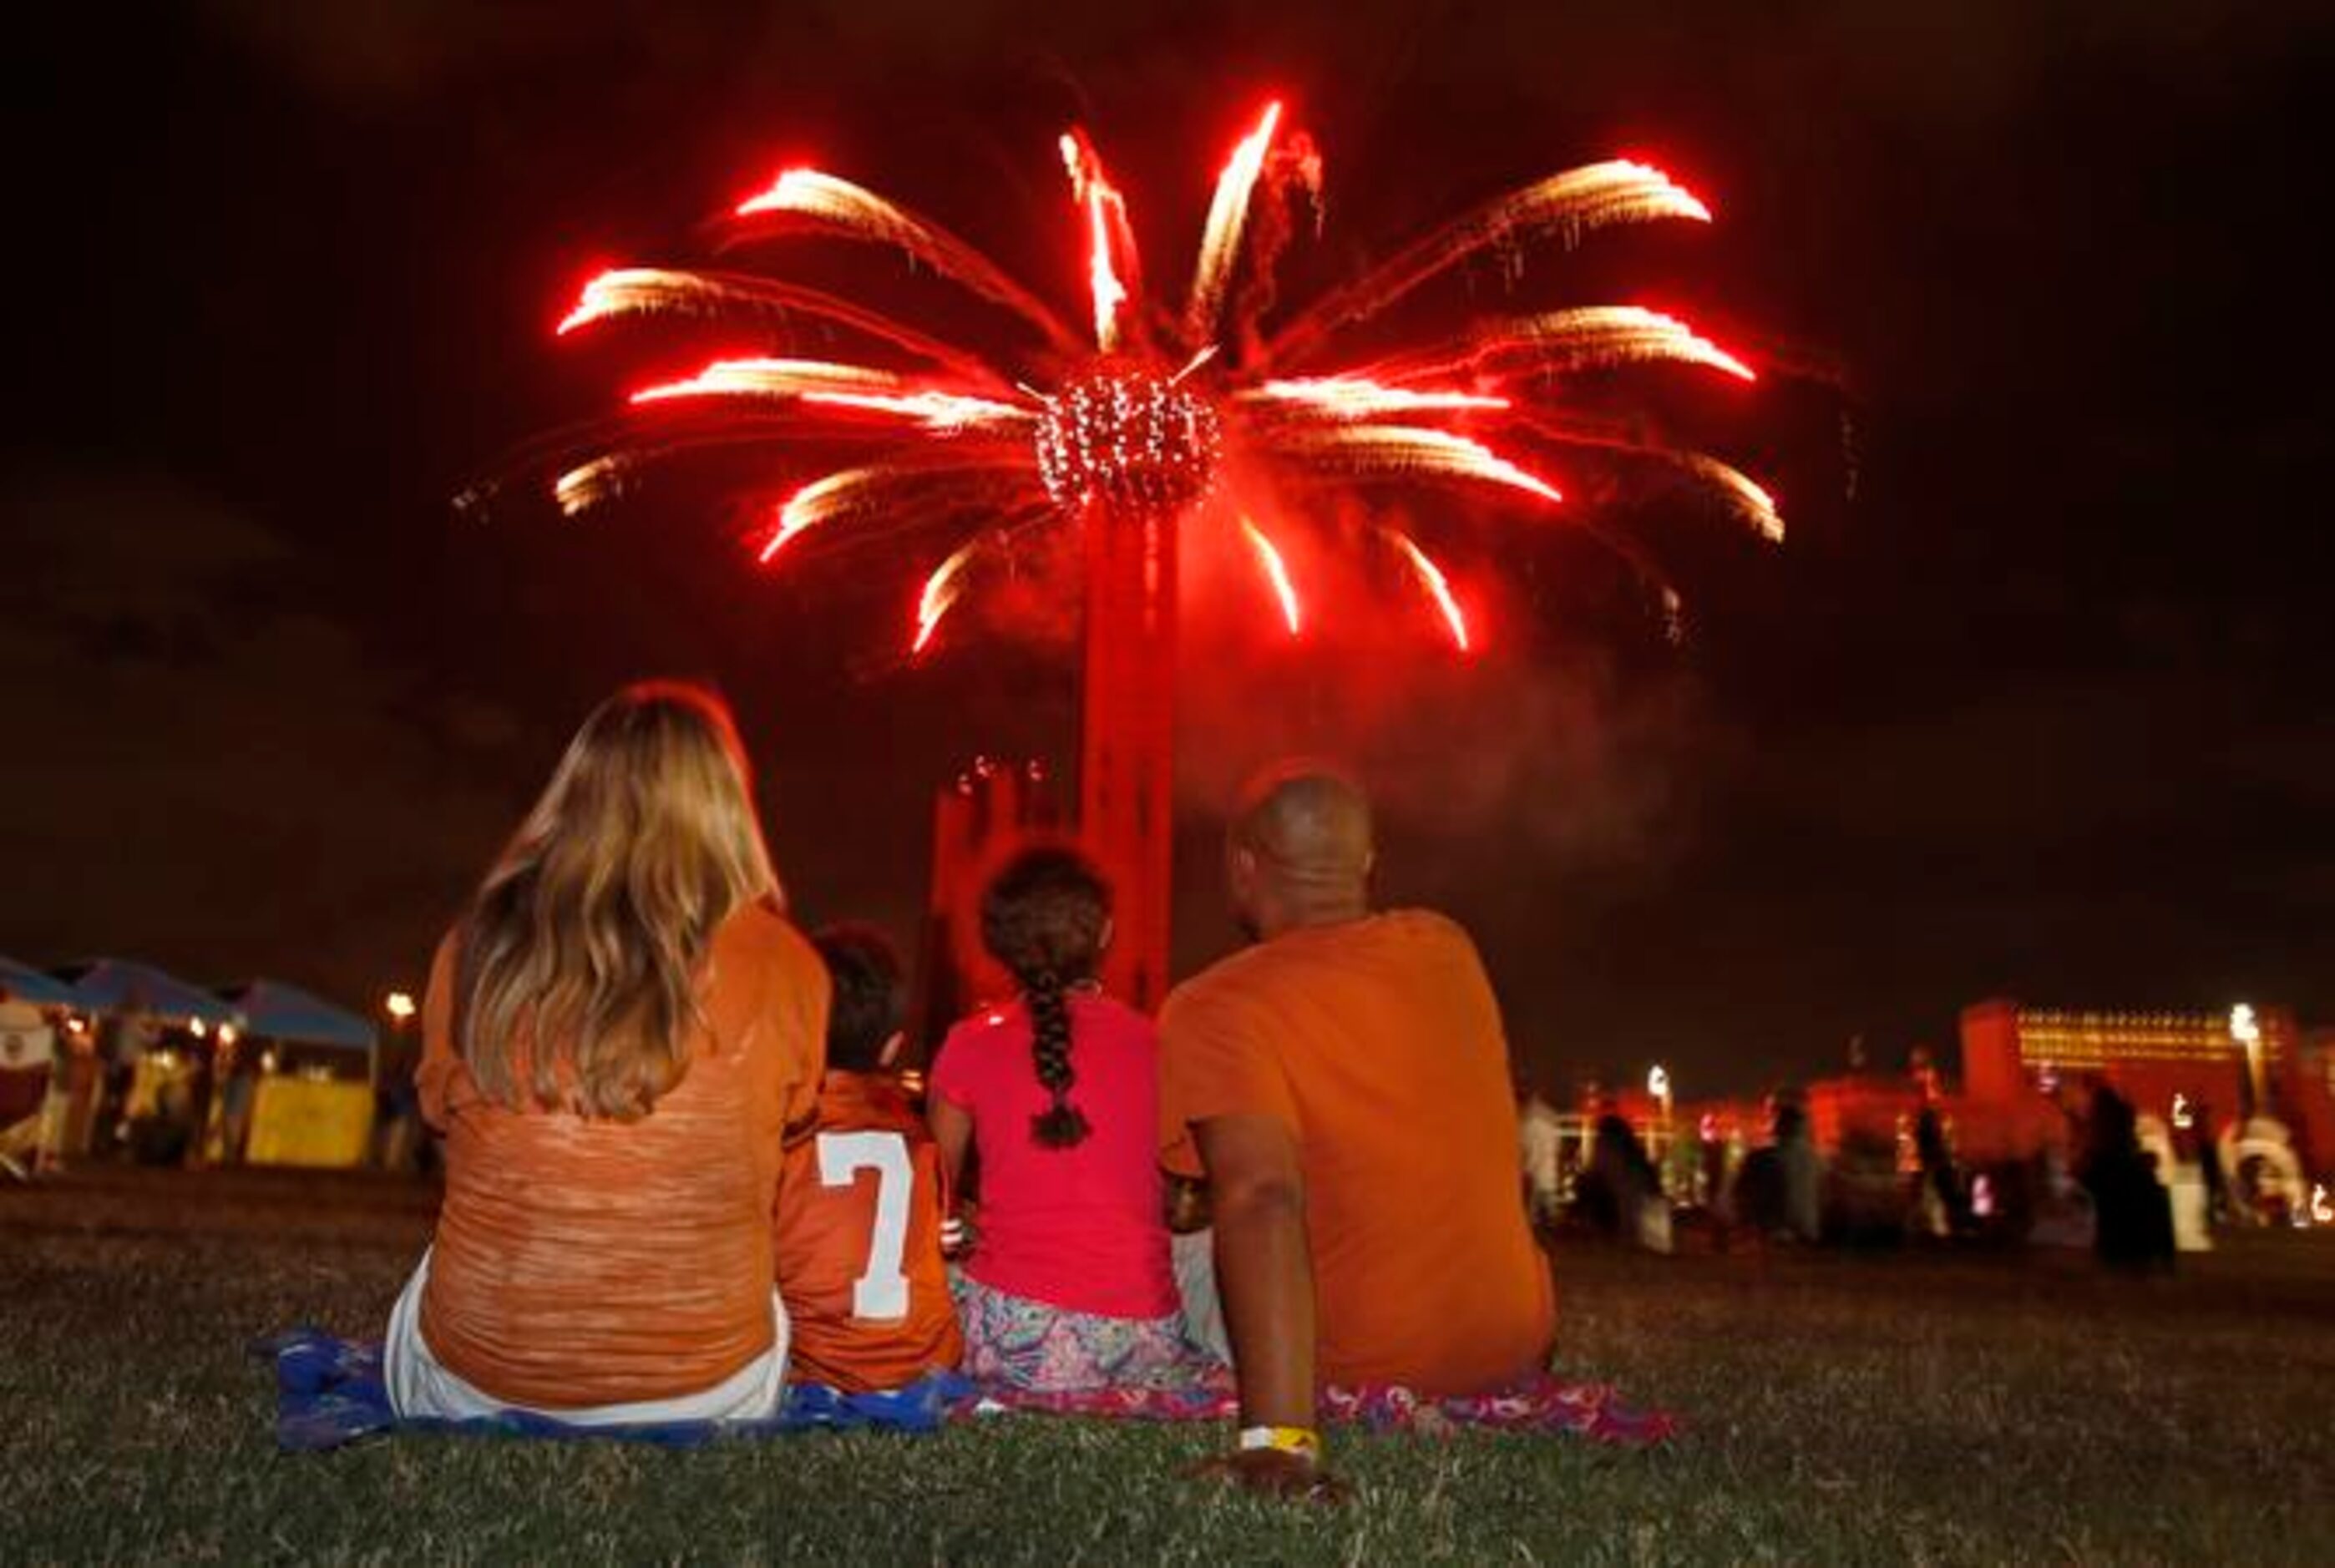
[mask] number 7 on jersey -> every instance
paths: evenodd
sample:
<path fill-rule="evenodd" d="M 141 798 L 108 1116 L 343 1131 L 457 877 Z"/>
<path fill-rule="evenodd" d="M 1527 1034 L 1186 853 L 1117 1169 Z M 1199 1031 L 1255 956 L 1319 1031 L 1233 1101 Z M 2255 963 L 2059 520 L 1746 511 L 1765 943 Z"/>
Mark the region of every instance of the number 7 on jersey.
<path fill-rule="evenodd" d="M 915 1171 L 907 1140 L 896 1131 L 856 1131 L 819 1134 L 816 1138 L 820 1182 L 826 1187 L 847 1187 L 855 1185 L 862 1170 L 877 1173 L 877 1199 L 866 1266 L 853 1284 L 853 1316 L 866 1321 L 896 1321 L 906 1318 L 909 1309 L 909 1282 L 903 1268 Z"/>

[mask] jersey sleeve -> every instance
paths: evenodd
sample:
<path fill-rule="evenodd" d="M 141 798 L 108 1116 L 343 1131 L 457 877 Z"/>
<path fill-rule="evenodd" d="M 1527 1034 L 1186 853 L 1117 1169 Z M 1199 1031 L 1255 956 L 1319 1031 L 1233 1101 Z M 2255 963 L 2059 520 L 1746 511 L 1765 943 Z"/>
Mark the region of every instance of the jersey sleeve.
<path fill-rule="evenodd" d="M 1160 1018 L 1160 1145 L 1162 1164 L 1173 1174 L 1188 1176 L 1204 1175 L 1190 1129 L 1194 1124 L 1220 1117 L 1241 1115 L 1269 1116 L 1283 1122 L 1293 1134 L 1300 1130 L 1296 1106 L 1271 1036 L 1270 1021 L 1261 1010 L 1235 994 L 1185 991 L 1171 994 Z"/>

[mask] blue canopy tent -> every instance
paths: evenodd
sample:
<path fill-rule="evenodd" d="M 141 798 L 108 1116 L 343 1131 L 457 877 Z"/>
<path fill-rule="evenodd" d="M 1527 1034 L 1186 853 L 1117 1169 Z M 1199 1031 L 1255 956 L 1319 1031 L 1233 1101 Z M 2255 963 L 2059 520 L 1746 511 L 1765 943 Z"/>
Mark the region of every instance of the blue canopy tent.
<path fill-rule="evenodd" d="M 224 991 L 225 999 L 242 1015 L 244 1032 L 255 1037 L 287 1042 L 324 1046 L 371 1053 L 378 1044 L 377 1030 L 370 1021 L 287 983 L 267 979 L 257 979 Z"/>
<path fill-rule="evenodd" d="M 73 1004 L 92 1013 L 137 1011 L 173 1023 L 241 1027 L 242 1021 L 235 1009 L 218 996 L 148 965 L 119 959 L 101 959 L 59 972 L 71 982 Z"/>
<path fill-rule="evenodd" d="M 71 1007 L 76 1005 L 76 996 L 73 987 L 56 977 L 0 955 L 0 999 L 19 1002 L 36 1007 Z"/>

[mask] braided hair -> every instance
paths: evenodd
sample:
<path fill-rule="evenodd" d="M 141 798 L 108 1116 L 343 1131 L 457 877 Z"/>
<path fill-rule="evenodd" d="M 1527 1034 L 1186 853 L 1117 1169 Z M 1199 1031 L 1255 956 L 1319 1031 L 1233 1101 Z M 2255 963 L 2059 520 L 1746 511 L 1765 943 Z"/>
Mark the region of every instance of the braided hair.
<path fill-rule="evenodd" d="M 1084 855 L 1068 847 L 1042 846 L 1023 850 L 1008 862 L 988 886 L 981 905 L 983 944 L 1022 987 L 1032 1026 L 1032 1060 L 1036 1078 L 1052 1097 L 1049 1108 L 1032 1118 L 1032 1137 L 1042 1147 L 1058 1149 L 1074 1147 L 1088 1137 L 1091 1125 L 1069 1098 L 1076 1078 L 1071 1058 L 1071 1023 L 1065 995 L 1070 988 L 1094 980 L 1109 917 L 1109 891 L 1100 871 Z"/>

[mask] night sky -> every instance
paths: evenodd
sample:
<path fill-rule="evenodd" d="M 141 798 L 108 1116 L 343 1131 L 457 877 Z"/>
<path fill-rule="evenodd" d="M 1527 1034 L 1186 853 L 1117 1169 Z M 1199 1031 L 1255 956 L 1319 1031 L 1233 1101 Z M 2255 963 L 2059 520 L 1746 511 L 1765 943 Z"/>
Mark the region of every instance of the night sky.
<path fill-rule="evenodd" d="M 1294 653 L 1207 613 L 1191 634 L 1179 960 L 1224 950 L 1211 812 L 1243 770 L 1285 746 L 1347 754 L 1385 800 L 1387 895 L 1444 906 L 1478 932 L 1522 1054 L 1559 1077 L 1670 1061 L 1685 1096 L 1830 1069 L 1857 1031 L 1885 1062 L 1990 994 L 2064 1005 L 2220 1008 L 2241 997 L 2335 1017 L 2335 619 L 2327 607 L 2331 325 L 2319 221 L 2335 120 L 2335 19 L 2322 7 L 2170 2 L 1224 5 L 463 4 L 208 0 L 145 16 L 49 7 L 18 45 L 8 108 L 12 368 L 0 528 L 0 951 L 36 963 L 120 953 L 208 981 L 266 973 L 362 1002 L 417 978 L 429 950 L 593 701 L 635 675 L 702 675 L 732 695 L 757 755 L 780 869 L 805 919 L 870 915 L 911 937 L 922 901 L 929 793 L 976 751 L 1067 760 L 1074 688 L 1059 633 L 970 616 L 941 658 L 903 669 L 896 644 L 925 557 L 751 570 L 735 508 L 684 485 L 578 523 L 523 505 L 464 516 L 450 504 L 534 433 L 606 406 L 620 382 L 548 331 L 585 276 L 616 260 L 702 260 L 702 221 L 790 161 L 810 158 L 935 214 L 1076 314 L 1077 261 L 1051 139 L 1075 114 L 1111 156 L 1154 258 L 1185 255 L 1222 152 L 1273 90 L 1323 145 L 1332 200 L 1315 276 L 1333 282 L 1434 220 L 1552 169 L 1625 150 L 1654 157 L 1714 201 L 1712 233 L 1603 235 L 1515 281 L 1679 304 L 1723 339 L 1838 370 L 1677 410 L 1700 436 L 1773 481 L 1797 531 L 1783 553 L 1758 549 L 1671 489 L 1583 473 L 1570 489 L 1663 555 L 1687 591 L 1694 636 L 1669 650 L 1608 558 L 1560 531 L 1422 501 L 1454 572 L 1485 594 L 1491 649 L 1458 667 L 1399 599 Z M 1437 309 L 1497 308 L 1511 280 L 1476 268 Z"/>

